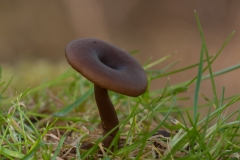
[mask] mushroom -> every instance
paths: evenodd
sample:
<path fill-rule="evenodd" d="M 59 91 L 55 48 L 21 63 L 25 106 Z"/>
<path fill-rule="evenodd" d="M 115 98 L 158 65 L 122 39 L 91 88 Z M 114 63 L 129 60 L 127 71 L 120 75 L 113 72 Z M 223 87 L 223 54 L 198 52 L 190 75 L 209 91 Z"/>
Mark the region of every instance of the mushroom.
<path fill-rule="evenodd" d="M 65 53 L 66 58 L 69 64 L 77 71 L 90 81 L 94 83 L 95 100 L 99 111 L 102 123 L 103 131 L 104 135 L 116 127 L 102 142 L 104 147 L 108 148 L 119 130 L 117 126 L 119 123 L 115 109 L 110 99 L 108 94 L 108 90 L 123 94 L 129 96 L 136 97 L 144 93 L 147 87 L 147 80 L 146 75 L 142 67 L 131 55 L 115 46 L 98 39 L 92 39 L 78 39 L 71 42 L 67 45 Z"/>

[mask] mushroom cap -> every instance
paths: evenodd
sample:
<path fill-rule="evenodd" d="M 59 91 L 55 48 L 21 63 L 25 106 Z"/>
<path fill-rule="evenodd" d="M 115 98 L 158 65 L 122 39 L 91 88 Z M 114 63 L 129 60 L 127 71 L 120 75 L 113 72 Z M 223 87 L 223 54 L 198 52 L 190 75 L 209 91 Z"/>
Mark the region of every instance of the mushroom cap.
<path fill-rule="evenodd" d="M 80 73 L 86 78 L 95 84 L 101 87 L 112 91 L 130 96 L 138 96 L 142 94 L 146 90 L 147 86 L 147 80 L 146 75 L 142 67 L 131 55 L 115 46 L 98 39 L 92 39 L 78 39 L 71 42 L 67 45 L 65 53 L 67 60 L 72 67 Z"/>

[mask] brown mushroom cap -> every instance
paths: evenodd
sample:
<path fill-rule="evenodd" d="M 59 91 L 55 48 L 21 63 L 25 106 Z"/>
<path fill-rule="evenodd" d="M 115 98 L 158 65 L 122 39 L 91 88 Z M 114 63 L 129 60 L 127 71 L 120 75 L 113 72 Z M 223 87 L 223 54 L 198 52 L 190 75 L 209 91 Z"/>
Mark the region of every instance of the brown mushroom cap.
<path fill-rule="evenodd" d="M 98 39 L 79 39 L 71 42 L 67 45 L 66 50 L 66 57 L 70 65 L 76 70 L 89 80 L 100 87 L 105 88 L 112 91 L 130 96 L 138 96 L 142 94 L 146 90 L 147 86 L 147 80 L 146 75 L 142 67 L 131 55 L 124 51 L 112 45 Z"/>

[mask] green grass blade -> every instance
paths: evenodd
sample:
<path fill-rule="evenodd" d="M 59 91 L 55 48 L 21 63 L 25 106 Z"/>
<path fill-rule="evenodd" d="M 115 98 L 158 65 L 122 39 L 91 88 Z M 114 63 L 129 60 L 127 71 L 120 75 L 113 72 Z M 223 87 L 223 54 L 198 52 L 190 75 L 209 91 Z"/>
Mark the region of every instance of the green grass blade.
<path fill-rule="evenodd" d="M 41 148 L 44 144 L 44 142 L 40 141 L 39 140 L 32 150 L 30 150 L 30 152 L 21 159 L 24 160 L 31 160 L 33 155 L 36 154 L 36 153 L 40 147 Z"/>
<path fill-rule="evenodd" d="M 208 49 L 207 48 L 205 39 L 203 33 L 200 21 L 198 16 L 195 10 L 194 14 L 195 12 L 195 15 L 197 22 L 199 30 L 201 36 L 202 42 L 205 46 L 205 51 L 208 65 L 208 69 L 209 69 L 210 76 L 212 87 L 213 92 L 214 96 L 214 99 L 216 107 L 219 107 L 218 103 L 218 99 L 216 91 L 216 88 L 214 80 L 213 75 L 211 64 L 212 64 L 209 59 Z"/>
<path fill-rule="evenodd" d="M 231 66 L 230 67 L 214 72 L 213 75 L 214 77 L 222 75 L 235 70 L 240 68 L 240 64 L 235 64 L 237 65 Z M 209 74 L 204 76 L 203 75 L 202 80 L 208 79 L 212 76 Z"/>
<path fill-rule="evenodd" d="M 89 89 L 85 94 L 80 97 L 73 103 L 65 107 L 59 111 L 53 114 L 53 116 L 64 116 L 70 112 L 75 108 L 79 106 L 80 105 L 85 101 L 93 94 L 94 90 L 93 86 L 92 88 Z"/>
<path fill-rule="evenodd" d="M 200 55 L 200 58 L 198 70 L 198 74 L 197 79 L 195 92 L 194 97 L 194 120 L 195 124 L 197 122 L 198 106 L 198 100 L 200 87 L 202 74 L 203 60 L 205 46 L 203 43 Z"/>
<path fill-rule="evenodd" d="M 184 67 L 180 69 L 179 69 L 169 72 L 157 75 L 153 75 L 151 78 L 152 80 L 167 76 L 182 72 L 193 68 L 199 66 L 199 63 L 197 63 L 186 67 Z M 208 60 L 206 60 L 206 59 L 202 61 L 204 62 Z M 213 56 L 209 57 L 212 58 L 212 57 Z"/>
<path fill-rule="evenodd" d="M 213 74 L 214 77 L 222 75 L 235 70 L 240 68 L 240 64 L 239 64 L 232 66 L 215 72 Z M 196 82 L 197 75 L 194 79 L 180 83 L 176 85 L 172 86 L 172 88 L 177 88 L 181 86 L 187 86 L 195 82 Z M 202 80 L 206 80 L 210 78 L 210 74 L 204 76 L 202 76 Z"/>
<path fill-rule="evenodd" d="M 213 63 L 220 54 L 224 48 L 230 40 L 233 35 L 235 32 L 234 30 L 228 37 L 227 39 L 222 46 L 215 56 L 213 58 L 210 63 L 211 65 Z M 187 85 L 188 86 L 195 82 L 196 78 L 197 80 L 197 75 L 196 77 L 191 80 L 192 81 L 187 82 L 186 86 Z M 208 68 L 208 66 L 204 68 L 202 72 L 204 73 Z"/>
<path fill-rule="evenodd" d="M 132 55 L 140 53 L 139 52 L 139 50 L 133 50 L 129 52 L 128 53 Z"/>
<path fill-rule="evenodd" d="M 170 58 L 174 53 L 172 53 L 168 55 L 153 62 L 143 67 L 144 69 L 145 70 L 154 66 Z"/>
<path fill-rule="evenodd" d="M 65 140 L 66 136 L 63 136 L 60 138 L 60 142 L 59 140 L 58 145 L 51 159 L 52 160 L 56 160 L 57 158 L 58 153 L 59 154 Z"/>
<path fill-rule="evenodd" d="M 23 154 L 9 149 L 1 147 L 0 150 L 0 156 L 1 154 L 4 155 L 8 155 L 8 156 L 20 159 L 21 159 L 26 155 Z"/>
<path fill-rule="evenodd" d="M 13 79 L 13 75 L 10 80 L 9 80 L 7 84 L 4 88 L 1 93 L 3 94 L 9 86 Z"/>
<path fill-rule="evenodd" d="M 75 160 L 81 160 L 81 154 L 79 149 L 80 147 L 80 142 L 78 142 L 76 147 L 77 149 L 76 150 L 77 154 L 76 152 L 77 159 Z"/>

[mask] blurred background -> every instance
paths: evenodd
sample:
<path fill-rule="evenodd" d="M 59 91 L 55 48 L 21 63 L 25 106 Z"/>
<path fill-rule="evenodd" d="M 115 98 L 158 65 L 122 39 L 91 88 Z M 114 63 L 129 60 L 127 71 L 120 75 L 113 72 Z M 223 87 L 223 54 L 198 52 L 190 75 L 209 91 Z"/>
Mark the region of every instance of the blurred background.
<path fill-rule="evenodd" d="M 138 54 L 133 55 L 142 65 L 150 58 L 156 60 L 167 55 L 177 50 L 177 54 L 165 62 L 158 65 L 153 69 L 160 69 L 172 62 L 181 59 L 181 62 L 174 66 L 171 70 L 178 69 L 198 62 L 201 48 L 201 41 L 194 13 L 196 9 L 200 19 L 210 55 L 216 54 L 232 31 L 236 30 L 236 32 L 217 60 L 213 65 L 213 72 L 239 63 L 240 57 L 239 51 L 240 49 L 240 1 L 222 1 L 194 0 L 166 1 L 160 0 L 156 1 L 136 0 L 127 1 L 93 0 L 77 0 L 39 1 L 25 0 L 25 2 L 9 0 L 0 2 L 0 17 L 1 21 L 0 30 L 0 62 L 6 79 L 14 75 L 13 87 L 20 91 L 25 88 L 25 83 L 31 87 L 37 86 L 43 81 L 58 75 L 70 68 L 65 59 L 64 53 L 65 47 L 73 39 L 92 37 L 101 39 L 111 43 L 127 51 L 131 51 L 138 50 Z M 216 78 L 216 86 L 220 95 L 223 86 L 226 86 L 226 96 L 228 96 L 239 93 L 240 89 L 240 69 Z M 197 68 L 170 77 L 169 81 L 171 85 L 188 80 L 197 75 Z M 201 92 L 211 99 L 213 94 L 212 93 L 210 81 L 203 81 L 201 88 Z M 151 87 L 152 90 L 161 88 L 167 84 L 168 77 L 164 77 L 159 80 L 154 81 Z M 186 94 L 193 97 L 194 91 L 193 85 Z M 189 104 L 181 104 L 184 105 L 189 105 L 194 102 L 190 100 Z"/>

